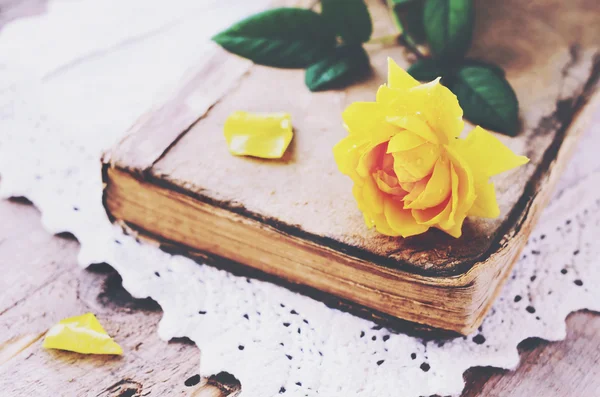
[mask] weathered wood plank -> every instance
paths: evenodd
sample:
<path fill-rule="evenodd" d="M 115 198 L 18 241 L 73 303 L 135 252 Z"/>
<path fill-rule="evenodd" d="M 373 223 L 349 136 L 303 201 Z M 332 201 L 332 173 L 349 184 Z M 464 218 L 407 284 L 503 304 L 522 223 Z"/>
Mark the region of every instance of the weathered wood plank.
<path fill-rule="evenodd" d="M 107 266 L 97 266 L 91 271 L 82 270 L 75 264 L 78 245 L 74 240 L 51 236 L 42 229 L 37 211 L 30 205 L 1 201 L 0 206 L 0 260 L 3 272 L 0 282 L 1 296 L 4 303 L 0 318 L 0 391 L 8 396 L 45 395 L 62 395 L 139 396 L 152 392 L 152 395 L 177 395 L 190 389 L 183 384 L 185 380 L 198 372 L 199 357 L 197 349 L 193 345 L 184 343 L 166 343 L 158 339 L 156 327 L 162 313 L 157 304 L 150 300 L 135 300 L 122 288 L 119 275 Z M 94 312 L 106 329 L 126 351 L 123 357 L 85 356 L 74 353 L 41 349 L 42 337 L 48 328 L 61 319 L 89 311 Z M 140 390 L 134 394 L 125 394 L 126 389 Z"/>
<path fill-rule="evenodd" d="M 495 397 L 550 396 L 597 396 L 600 389 L 600 316 L 596 313 L 583 311 L 571 315 L 567 320 L 567 338 L 563 341 L 551 343 L 537 339 L 526 340 L 520 344 L 521 363 L 517 371 L 506 371 L 488 368 L 478 368 L 470 370 L 466 376 L 467 386 L 461 397 L 474 397 L 478 396 Z"/>

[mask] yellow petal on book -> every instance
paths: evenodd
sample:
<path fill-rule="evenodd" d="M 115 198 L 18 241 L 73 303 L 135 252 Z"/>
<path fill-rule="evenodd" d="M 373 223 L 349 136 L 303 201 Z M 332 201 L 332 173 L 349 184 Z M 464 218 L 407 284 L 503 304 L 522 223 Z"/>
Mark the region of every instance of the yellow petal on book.
<path fill-rule="evenodd" d="M 234 155 L 243 156 L 250 156 L 268 159 L 274 159 L 281 158 L 287 149 L 293 137 L 293 131 L 290 115 L 285 113 L 252 113 L 241 111 L 236 111 L 229 116 L 225 122 L 224 129 L 224 133 L 230 153 Z"/>

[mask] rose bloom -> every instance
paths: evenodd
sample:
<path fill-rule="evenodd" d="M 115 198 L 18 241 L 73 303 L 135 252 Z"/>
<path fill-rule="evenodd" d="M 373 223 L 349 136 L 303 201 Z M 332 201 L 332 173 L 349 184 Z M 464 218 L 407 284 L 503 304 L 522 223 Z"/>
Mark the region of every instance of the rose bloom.
<path fill-rule="evenodd" d="M 464 219 L 468 216 L 495 218 L 500 214 L 493 183 L 489 182 L 490 177 L 527 163 L 527 157 L 516 155 L 489 132 L 477 126 L 464 140 L 458 138 L 464 127 L 463 112 L 455 95 L 440 83 L 439 78 L 429 83 L 420 84 L 392 60 L 388 58 L 388 84 L 379 87 L 375 102 L 359 102 L 351 104 L 343 113 L 344 124 L 350 134 L 334 146 L 334 156 L 340 171 L 354 181 L 353 194 L 369 228 L 375 226 L 377 231 L 386 235 L 406 237 L 423 233 L 431 227 L 437 228 L 456 238 L 461 236 Z"/>

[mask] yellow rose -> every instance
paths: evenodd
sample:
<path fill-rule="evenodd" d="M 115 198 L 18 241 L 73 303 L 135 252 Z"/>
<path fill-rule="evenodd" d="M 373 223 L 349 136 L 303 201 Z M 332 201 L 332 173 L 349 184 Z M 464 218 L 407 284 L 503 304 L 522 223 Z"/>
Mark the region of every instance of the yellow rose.
<path fill-rule="evenodd" d="M 420 84 L 389 58 L 388 63 L 388 84 L 379 87 L 375 102 L 359 102 L 351 104 L 343 113 L 344 124 L 349 134 L 334 147 L 334 156 L 341 172 L 351 177 L 354 182 L 353 193 L 367 225 L 386 235 L 406 237 L 426 232 L 431 226 L 440 229 L 454 237 L 460 237 L 465 216 L 496 218 L 500 213 L 496 198 L 494 184 L 489 182 L 490 177 L 529 162 L 526 157 L 516 155 L 489 132 L 477 126 L 464 140 L 458 138 L 464 127 L 462 110 L 454 94 L 436 80 L 426 84 Z"/>

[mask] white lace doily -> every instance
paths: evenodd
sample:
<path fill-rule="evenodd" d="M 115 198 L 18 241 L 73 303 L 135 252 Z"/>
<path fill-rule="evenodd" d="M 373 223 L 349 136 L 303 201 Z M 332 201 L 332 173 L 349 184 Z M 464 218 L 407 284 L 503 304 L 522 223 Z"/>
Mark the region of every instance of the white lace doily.
<path fill-rule="evenodd" d="M 201 374 L 209 375 L 226 369 L 242 382 L 242 396 L 261 397 L 285 395 L 294 396 L 459 395 L 464 386 L 463 371 L 474 366 L 515 367 L 518 363 L 517 343 L 530 336 L 553 340 L 565 338 L 565 316 L 578 309 L 600 310 L 600 268 L 596 262 L 600 254 L 600 173 L 594 173 L 600 165 L 596 148 L 600 146 L 600 131 L 588 133 L 566 172 L 551 206 L 546 210 L 510 280 L 479 331 L 471 336 L 438 343 L 391 332 L 365 320 L 327 307 L 318 302 L 269 283 L 239 277 L 136 242 L 109 223 L 102 206 L 99 154 L 122 134 L 151 103 L 158 91 L 176 82 L 187 67 L 198 61 L 210 45 L 206 37 L 246 14 L 265 6 L 259 1 L 142 0 L 58 1 L 51 2 L 46 15 L 10 23 L 0 34 L 0 193 L 4 196 L 26 196 L 40 209 L 44 226 L 53 233 L 69 231 L 81 242 L 80 265 L 107 261 L 122 275 L 124 287 L 136 298 L 153 297 L 165 311 L 158 332 L 163 339 L 187 336 L 201 348 Z"/>

